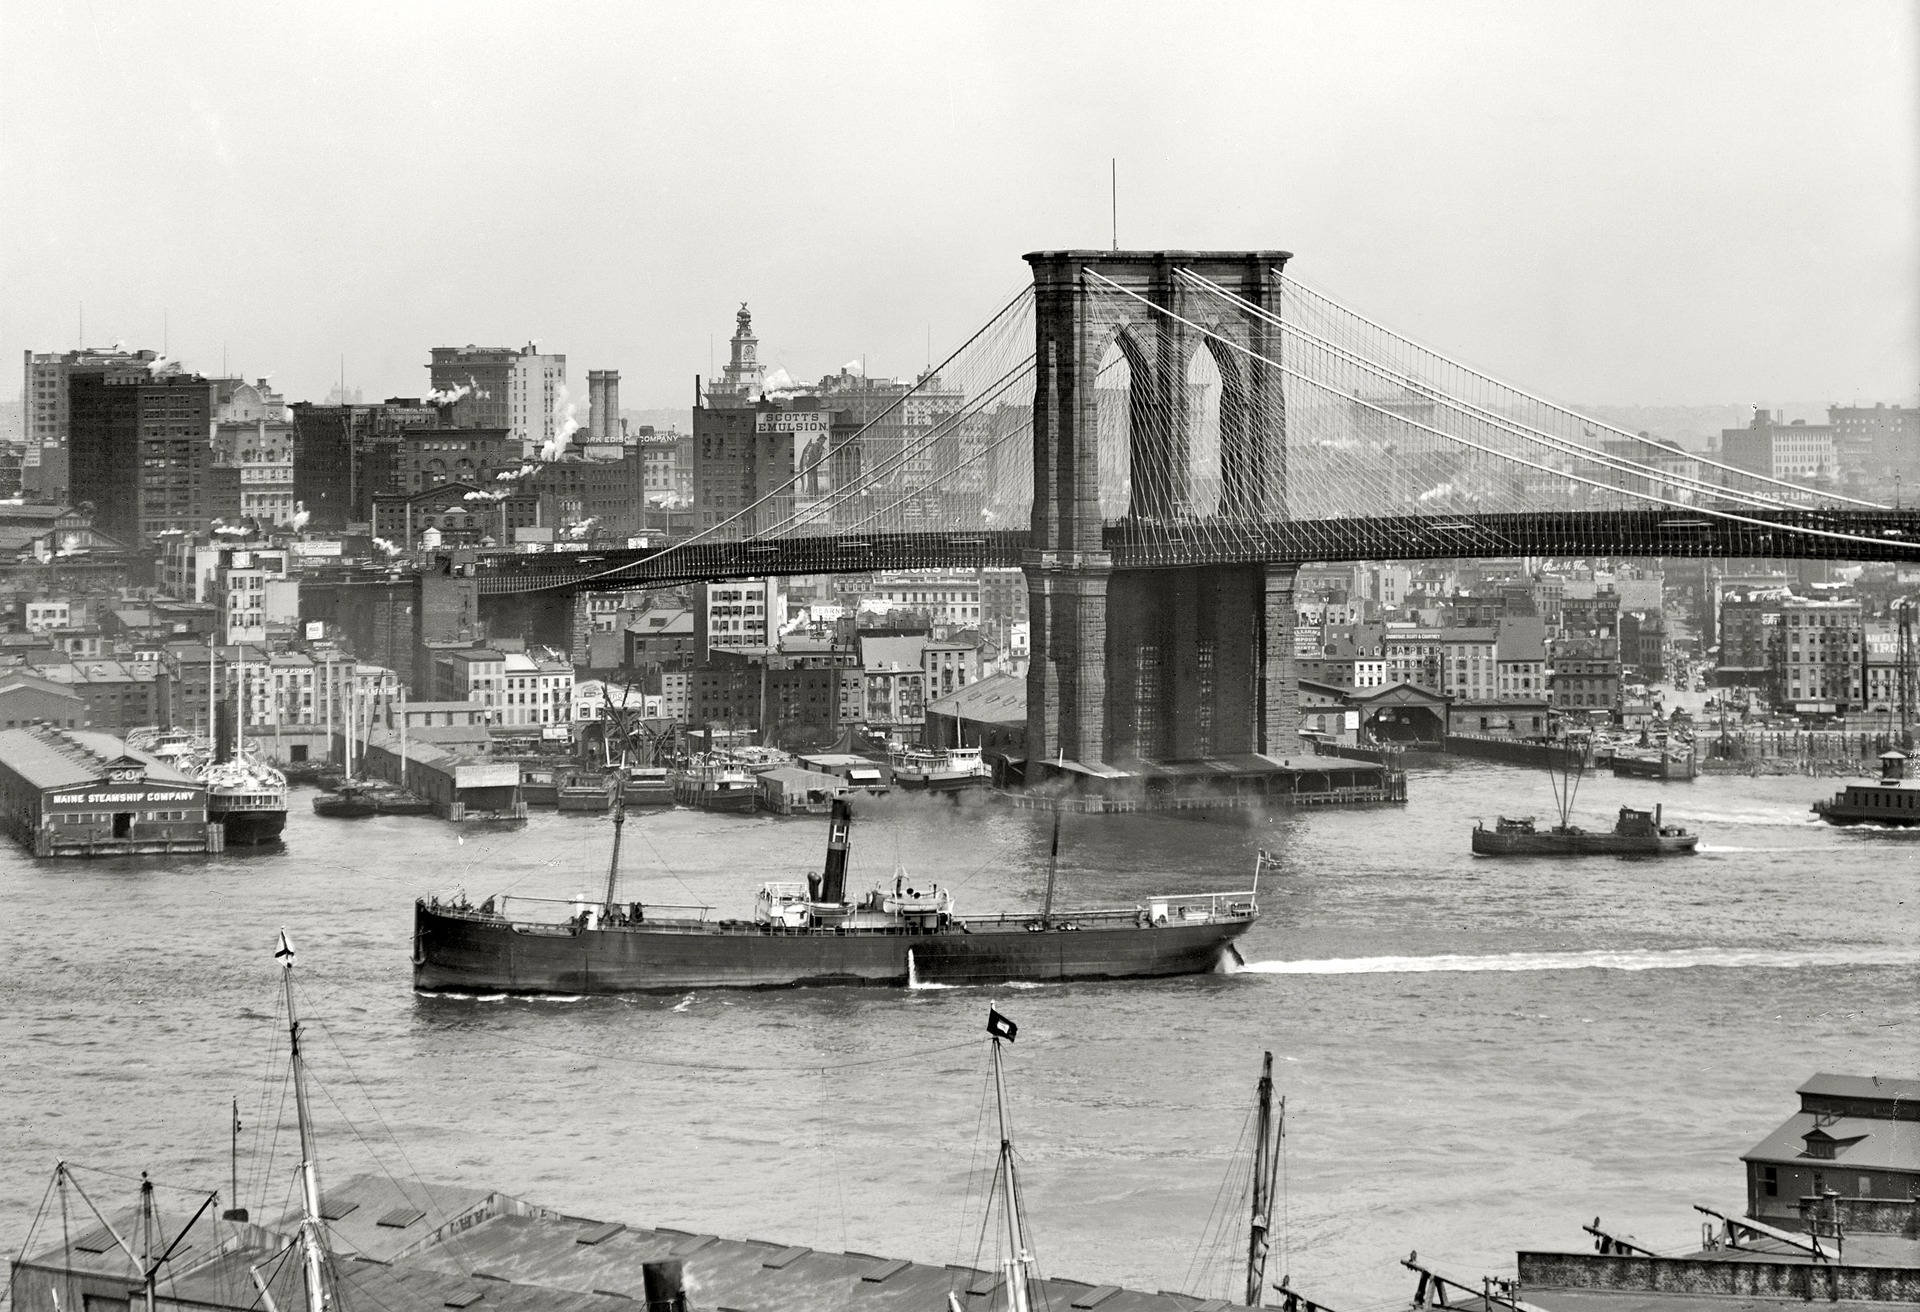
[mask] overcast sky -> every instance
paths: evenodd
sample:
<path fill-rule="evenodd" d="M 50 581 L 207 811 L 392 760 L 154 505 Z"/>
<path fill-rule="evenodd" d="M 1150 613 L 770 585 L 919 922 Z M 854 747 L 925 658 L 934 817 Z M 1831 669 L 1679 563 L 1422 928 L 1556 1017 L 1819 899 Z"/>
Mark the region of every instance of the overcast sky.
<path fill-rule="evenodd" d="M 1024 278 L 1023 251 L 1109 244 L 1108 157 L 1119 157 L 1119 239 L 1124 247 L 1289 248 L 1298 272 L 1374 317 L 1512 380 L 1571 402 L 1637 403 L 1920 400 L 1920 6 L 1910 0 L 1546 3 L 763 4 L 151 4 L 0 1 L 0 344 L 9 354 L 74 346 L 83 302 L 88 344 L 166 345 L 193 368 L 271 377 L 290 399 L 319 399 L 339 369 L 371 398 L 421 393 L 433 344 L 525 342 L 566 353 L 576 393 L 590 368 L 619 368 L 626 406 L 684 405 L 749 300 L 767 362 L 809 379 L 865 354 L 874 373 L 908 373 L 979 325 Z"/>

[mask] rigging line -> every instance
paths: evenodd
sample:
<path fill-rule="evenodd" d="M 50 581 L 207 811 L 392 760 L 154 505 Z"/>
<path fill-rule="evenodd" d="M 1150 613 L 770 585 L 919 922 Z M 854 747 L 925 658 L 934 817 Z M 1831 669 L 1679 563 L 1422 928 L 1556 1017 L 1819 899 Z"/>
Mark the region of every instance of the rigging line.
<path fill-rule="evenodd" d="M 986 407 L 1000 399 L 1011 386 L 1030 373 L 1034 366 L 1033 356 L 1028 356 L 987 385 L 986 390 L 912 443 L 904 443 L 879 464 L 862 472 L 858 481 L 847 488 L 831 490 L 820 503 L 789 516 L 788 520 L 761 535 L 771 537 L 785 531 L 808 515 L 831 515 L 850 501 L 875 491 L 881 483 L 890 480 L 900 467 L 932 451 L 939 440 L 949 435 L 955 427 L 981 416 Z"/>
<path fill-rule="evenodd" d="M 1116 290 L 1189 327 L 1314 389 L 1330 392 L 1348 402 L 1384 416 L 1390 412 L 1355 395 L 1340 392 L 1329 386 L 1199 326 L 1095 271 L 1087 268 L 1083 274 L 1110 284 Z M 1625 495 L 1692 514 L 1709 516 L 1770 530 L 1885 548 L 1886 541 L 1853 534 L 1757 519 L 1728 511 L 1670 500 L 1647 493 L 1629 492 Z M 1502 460 L 1607 492 L 1621 491 L 1580 475 L 1547 467 L 1519 456 L 1501 452 L 1395 414 L 1394 420 L 1429 434 Z"/>
<path fill-rule="evenodd" d="M 1002 318 L 1024 299 L 1031 299 L 1032 290 L 1030 283 L 1019 289 L 1006 304 L 935 369 L 931 371 L 872 420 L 863 426 L 838 447 L 824 453 L 810 466 L 798 472 L 795 477 L 812 471 L 831 458 L 834 452 L 855 441 L 870 428 L 895 410 L 976 341 L 997 325 Z M 768 500 L 784 494 L 779 490 L 767 494 L 728 518 L 678 543 L 671 544 L 652 560 L 699 543 L 751 513 Z M 577 582 L 589 582 L 631 567 L 624 564 L 593 574 Z M 560 585 L 522 589 L 535 592 Z"/>
<path fill-rule="evenodd" d="M 274 1280 L 278 1278 L 280 1267 L 284 1265 L 286 1257 L 299 1242 L 297 1235 L 271 1259 L 275 1264 L 275 1270 L 263 1278 L 261 1283 L 270 1289 Z M 248 1312 L 257 1307 L 265 1291 L 256 1284 L 254 1299 L 248 1306 Z"/>
<path fill-rule="evenodd" d="M 1656 445 L 1652 439 L 1630 433 L 1604 421 L 1587 416 L 1493 376 L 1484 373 L 1431 347 L 1405 337 L 1393 330 L 1375 322 L 1326 293 L 1278 268 L 1273 273 L 1284 282 L 1290 282 L 1309 295 L 1329 304 L 1380 332 L 1397 339 L 1413 349 L 1438 359 L 1463 372 L 1581 422 L 1603 428 L 1631 441 Z M 1704 464 L 1751 479 L 1802 492 L 1809 490 L 1792 483 L 1702 457 L 1694 457 Z M 1834 494 L 1836 499 L 1872 509 L 1886 509 L 1886 505 Z"/>
<path fill-rule="evenodd" d="M 18 1261 L 25 1261 L 34 1235 L 38 1228 L 59 1177 L 58 1170 L 50 1175 L 39 1205 L 22 1241 L 18 1254 Z"/>
<path fill-rule="evenodd" d="M 344 1049 L 330 1026 L 323 1022 L 318 1026 L 331 1045 L 348 1077 L 372 1110 L 381 1130 L 394 1145 L 409 1177 L 427 1199 L 428 1210 L 438 1214 L 443 1225 L 453 1219 L 425 1187 L 418 1169 L 411 1160 L 402 1141 L 385 1120 L 378 1107 L 353 1069 Z M 395 1178 L 378 1156 L 369 1147 L 369 1153 L 389 1181 L 400 1191 L 403 1198 L 411 1201 L 403 1184 Z M 449 1236 L 448 1243 L 470 1275 L 473 1266 L 455 1236 Z M 303 978 L 297 985 L 304 995 L 308 992 Z M 331 1103 L 331 1092 L 323 1087 Z"/>
<path fill-rule="evenodd" d="M 674 879 L 686 894 L 695 900 L 695 905 L 704 905 L 699 901 L 699 896 L 668 863 L 646 833 L 644 826 L 637 826 L 635 832 L 648 847 L 660 869 Z"/>
<path fill-rule="evenodd" d="M 1496 414 L 1413 376 L 1400 373 L 1358 351 L 1330 342 L 1300 325 L 1286 323 L 1282 317 L 1190 270 L 1180 270 L 1181 275 L 1268 323 L 1306 339 L 1396 383 L 1429 400 L 1442 400 L 1453 409 L 1464 409 L 1487 423 L 1504 428 L 1527 441 L 1546 442 L 1569 454 L 1664 483 L 1690 485 L 1696 490 L 1717 499 L 1769 504 L 1783 508 L 1794 508 L 1788 500 L 1759 493 L 1736 494 L 1734 489 L 1616 456 Z"/>
<path fill-rule="evenodd" d="M 839 532 L 844 533 L 858 529 L 877 516 L 887 514 L 922 493 L 925 489 L 913 489 L 904 493 L 892 503 L 870 512 L 863 518 L 840 528 Z M 956 467 L 956 471 L 969 467 L 975 462 L 995 451 L 1009 439 L 1030 435 L 1030 421 L 1028 427 L 1012 429 L 989 445 Z"/>
<path fill-rule="evenodd" d="M 911 444 L 905 443 L 880 463 L 862 472 L 859 481 L 845 490 L 835 489 L 827 493 L 822 502 L 794 512 L 785 520 L 757 535 L 763 538 L 775 537 L 797 525 L 805 516 L 818 513 L 822 505 L 827 507 L 826 514 L 830 515 L 847 501 L 873 490 L 902 466 L 931 450 L 938 440 L 947 436 L 955 425 L 974 417 L 986 406 L 1000 397 L 1010 387 L 1032 372 L 1035 360 L 1029 356 L 988 385 L 987 390 Z"/>

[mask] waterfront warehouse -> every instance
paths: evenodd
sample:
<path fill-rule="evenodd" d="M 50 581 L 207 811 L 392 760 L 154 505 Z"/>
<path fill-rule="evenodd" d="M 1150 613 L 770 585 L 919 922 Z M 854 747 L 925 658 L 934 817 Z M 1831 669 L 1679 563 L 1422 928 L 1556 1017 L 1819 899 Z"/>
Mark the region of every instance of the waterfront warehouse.
<path fill-rule="evenodd" d="M 106 734 L 38 725 L 23 729 L 0 730 L 0 816 L 9 834 L 38 856 L 94 856 L 221 851 L 220 825 L 208 825 L 206 787 L 169 765 Z"/>

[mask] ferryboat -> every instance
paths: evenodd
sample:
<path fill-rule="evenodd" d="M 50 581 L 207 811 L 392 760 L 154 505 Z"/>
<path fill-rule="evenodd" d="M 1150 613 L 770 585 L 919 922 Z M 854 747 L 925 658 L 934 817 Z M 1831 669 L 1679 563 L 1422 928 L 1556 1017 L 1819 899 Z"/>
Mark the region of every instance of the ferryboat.
<path fill-rule="evenodd" d="M 1663 824 L 1660 806 L 1648 811 L 1622 806 L 1612 832 L 1591 831 L 1564 822 L 1541 830 L 1532 818 L 1499 818 L 1492 829 L 1477 823 L 1472 833 L 1471 850 L 1478 855 L 1633 855 L 1666 856 L 1691 854 L 1697 849 L 1699 837 L 1682 827 Z"/>
<path fill-rule="evenodd" d="M 1054 867 L 1050 864 L 1042 909 L 962 915 L 951 888 L 908 886 L 904 874 L 860 896 L 849 896 L 847 881 L 852 809 L 841 797 L 833 802 L 824 870 L 805 879 L 763 882 L 750 919 L 719 918 L 706 906 L 674 906 L 617 900 L 619 838 L 625 810 L 616 800 L 614 847 L 603 897 L 565 902 L 499 894 L 474 907 L 465 900 L 417 899 L 413 940 L 414 984 L 418 991 L 580 995 L 722 987 L 765 988 L 817 985 L 981 984 L 1160 977 L 1206 973 L 1238 960 L 1234 942 L 1256 922 L 1260 854 L 1251 888 L 1243 891 L 1150 895 L 1130 905 L 1061 910 L 1053 907 Z"/>
<path fill-rule="evenodd" d="M 1850 784 L 1826 801 L 1816 801 L 1811 809 L 1828 823 L 1838 825 L 1860 824 L 1905 827 L 1920 825 L 1920 781 L 1906 777 L 1907 756 L 1897 749 L 1880 754 L 1881 777 L 1876 781 Z"/>
<path fill-rule="evenodd" d="M 987 786 L 992 781 L 992 769 L 983 761 L 981 747 L 955 747 L 936 749 L 903 746 L 889 750 L 888 759 L 894 785 L 907 790 L 954 791 Z"/>

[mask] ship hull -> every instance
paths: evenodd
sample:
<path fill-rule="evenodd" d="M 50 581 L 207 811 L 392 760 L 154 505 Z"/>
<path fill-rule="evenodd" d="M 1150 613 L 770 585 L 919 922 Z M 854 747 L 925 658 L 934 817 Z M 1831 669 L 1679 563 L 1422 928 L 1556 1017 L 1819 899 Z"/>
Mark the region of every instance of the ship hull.
<path fill-rule="evenodd" d="M 1611 759 L 1611 771 L 1617 777 L 1626 777 L 1665 781 L 1692 781 L 1696 776 L 1697 770 L 1692 761 L 1659 761 L 1616 755 Z"/>
<path fill-rule="evenodd" d="M 936 775 L 919 775 L 902 773 L 896 770 L 893 776 L 893 785 L 905 791 L 954 792 L 986 786 L 992 782 L 989 777 L 972 774 Z"/>
<path fill-rule="evenodd" d="M 1558 833 L 1506 834 L 1477 828 L 1472 834 L 1472 851 L 1478 855 L 1501 856 L 1566 856 L 1611 855 L 1668 856 L 1692 854 L 1697 848 L 1699 835 L 1657 836 L 1622 835 L 1603 833 Z"/>
<path fill-rule="evenodd" d="M 758 803 L 756 793 L 751 790 L 732 790 L 721 792 L 709 792 L 683 787 L 676 800 L 693 808 L 714 812 L 736 814 L 752 814 L 757 808 Z"/>
<path fill-rule="evenodd" d="M 1840 826 L 1863 825 L 1900 828 L 1920 826 L 1920 810 L 1911 810 L 1906 812 L 1879 810 L 1838 802 L 1816 802 L 1811 809 L 1828 823 Z"/>
<path fill-rule="evenodd" d="M 209 816 L 223 826 L 226 846 L 245 845 L 259 845 L 279 841 L 287 820 L 287 811 L 282 808 L 227 811 Z"/>
<path fill-rule="evenodd" d="M 981 984 L 1180 976 L 1217 970 L 1255 917 L 1189 924 L 1032 930 L 1021 924 L 926 931 L 778 931 L 746 922 L 584 929 L 565 924 L 516 927 L 505 920 L 452 914 L 418 903 L 414 938 L 415 988 L 422 991 L 584 995 L 718 988 L 770 988 L 835 985 Z"/>

